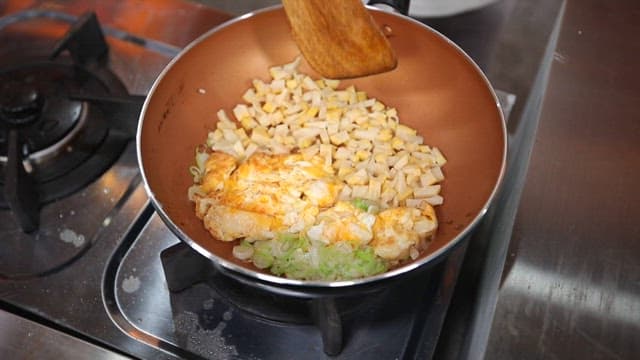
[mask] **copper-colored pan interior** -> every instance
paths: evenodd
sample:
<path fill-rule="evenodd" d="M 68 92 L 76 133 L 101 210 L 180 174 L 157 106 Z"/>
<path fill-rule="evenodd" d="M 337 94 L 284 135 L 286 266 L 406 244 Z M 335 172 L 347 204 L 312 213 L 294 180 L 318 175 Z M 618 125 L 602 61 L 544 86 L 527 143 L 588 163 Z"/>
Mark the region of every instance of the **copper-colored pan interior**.
<path fill-rule="evenodd" d="M 459 50 L 437 34 L 416 23 L 376 10 L 374 17 L 378 23 L 389 27 L 392 32 L 390 40 L 399 60 L 397 68 L 391 72 L 354 80 L 343 81 L 343 85 L 352 84 L 398 110 L 401 121 L 417 129 L 427 144 L 439 147 L 448 159 L 444 169 L 446 178 L 441 187 L 445 203 L 437 208 L 440 226 L 436 237 L 423 257 L 449 244 L 483 209 L 497 184 L 503 162 L 505 140 L 499 110 L 486 81 L 476 68 Z M 217 110 L 225 109 L 230 113 L 254 78 L 268 79 L 268 67 L 292 61 L 299 53 L 290 35 L 290 29 L 283 11 L 276 9 L 260 13 L 220 29 L 186 51 L 161 79 L 152 93 L 143 116 L 139 141 L 141 161 L 149 189 L 170 220 L 195 242 L 217 256 L 238 264 L 231 252 L 232 244 L 213 240 L 194 213 L 193 205 L 187 198 L 187 189 L 193 182 L 187 168 L 193 163 L 195 146 L 204 141 L 208 131 L 215 128 Z M 304 61 L 300 70 L 316 76 Z"/>

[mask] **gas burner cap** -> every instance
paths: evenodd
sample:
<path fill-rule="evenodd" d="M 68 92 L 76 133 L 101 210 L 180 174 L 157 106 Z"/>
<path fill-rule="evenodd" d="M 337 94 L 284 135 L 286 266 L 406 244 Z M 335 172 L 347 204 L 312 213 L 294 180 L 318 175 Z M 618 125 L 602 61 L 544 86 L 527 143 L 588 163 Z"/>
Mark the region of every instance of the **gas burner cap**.
<path fill-rule="evenodd" d="M 21 82 L 12 82 L 4 84 L 0 90 L 0 119 L 6 125 L 10 127 L 17 127 L 31 123 L 37 120 L 40 115 L 44 101 L 42 97 L 34 86 Z"/>
<path fill-rule="evenodd" d="M 23 64 L 0 73 L 0 83 L 4 84 L 0 90 L 3 99 L 0 103 L 0 117 L 4 126 L 11 128 L 18 128 L 25 142 L 30 161 L 42 161 L 45 156 L 64 148 L 71 139 L 68 135 L 80 122 L 83 106 L 82 101 L 69 100 L 69 94 L 76 93 L 81 93 L 101 85 L 97 80 L 92 79 L 89 73 L 77 67 L 49 62 Z M 0 139 L 0 154 L 6 153 L 7 144 Z"/>
<path fill-rule="evenodd" d="M 94 67 L 90 69 L 70 63 L 64 59 L 53 60 L 34 58 L 21 63 L 15 63 L 0 69 L 0 166 L 0 170 L 9 166 L 8 152 L 10 145 L 9 133 L 17 133 L 13 141 L 17 141 L 22 164 L 33 184 L 31 191 L 37 193 L 39 206 L 69 195 L 87 185 L 105 171 L 120 155 L 133 136 L 129 130 L 125 131 L 116 125 L 126 120 L 135 123 L 136 112 L 112 102 L 104 102 L 110 99 L 134 99 L 136 104 L 140 99 L 129 95 L 123 83 L 107 67 Z M 0 191 L 0 209 L 15 208 L 7 197 Z M 0 190 L 6 191 L 8 171 L 0 171 Z M 117 112 L 122 108 L 129 112 Z"/>

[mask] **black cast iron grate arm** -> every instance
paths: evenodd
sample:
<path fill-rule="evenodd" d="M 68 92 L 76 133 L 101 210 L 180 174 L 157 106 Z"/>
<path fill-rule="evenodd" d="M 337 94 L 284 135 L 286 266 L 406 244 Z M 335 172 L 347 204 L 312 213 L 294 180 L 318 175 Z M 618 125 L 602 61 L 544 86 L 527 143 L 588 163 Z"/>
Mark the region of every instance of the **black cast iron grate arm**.
<path fill-rule="evenodd" d="M 55 46 L 53 51 L 50 56 L 50 60 L 55 60 L 64 50 L 68 50 L 74 62 L 79 65 L 86 65 L 90 63 L 102 63 L 106 61 L 109 50 L 108 46 L 95 13 L 90 12 L 81 16 L 76 23 L 74 23 L 66 34 L 60 40 Z"/>
<path fill-rule="evenodd" d="M 38 150 L 30 149 L 28 134 L 23 120 L 27 119 L 21 111 L 14 111 L 15 106 L 10 106 L 10 112 L 2 111 L 3 127 L 1 136 L 7 145 L 5 156 L 6 160 L 3 166 L 3 190 L 0 196 L 6 202 L 23 231 L 28 233 L 38 230 L 40 206 L 46 201 L 47 195 L 40 192 L 45 190 L 39 179 L 41 174 L 36 169 L 30 170 L 30 153 Z M 100 76 L 109 72 L 107 67 L 109 48 L 95 13 L 91 12 L 81 16 L 55 45 L 49 57 L 50 63 L 58 63 L 57 59 L 65 50 L 69 53 L 74 65 L 78 67 L 77 76 L 81 84 L 89 72 L 105 82 L 106 88 L 111 88 L 113 76 Z M 65 94 L 70 100 L 82 101 L 107 115 L 109 132 L 120 139 L 129 140 L 135 137 L 138 116 L 144 101 L 144 96 L 127 95 L 126 90 L 118 91 L 114 94 L 94 93 L 91 89 L 79 94 Z M 40 122 L 47 114 L 41 111 L 33 111 L 33 116 L 28 117 L 29 124 Z M 48 99 L 39 98 L 37 106 Z M 7 102 L 3 95 L 3 111 Z M 26 88 L 35 85 L 25 83 Z M 10 89 L 9 95 L 16 91 Z M 39 106 L 38 110 L 43 110 L 43 106 Z M 10 100 L 9 105 L 14 104 Z"/>
<path fill-rule="evenodd" d="M 124 133 L 129 138 L 134 138 L 137 131 L 137 118 L 140 113 L 145 100 L 147 96 L 141 95 L 128 95 L 126 96 L 112 95 L 76 94 L 70 94 L 69 99 L 74 100 L 85 101 L 99 108 L 108 115 L 109 123 L 110 128 Z"/>
<path fill-rule="evenodd" d="M 39 223 L 39 211 L 40 203 L 38 197 L 38 193 L 32 176 L 26 172 L 23 163 L 22 144 L 23 146 L 18 129 L 10 129 L 8 132 L 8 139 L 7 160 L 5 173 L 4 196 L 9 203 L 15 217 L 23 231 L 28 233 L 37 230 Z"/>

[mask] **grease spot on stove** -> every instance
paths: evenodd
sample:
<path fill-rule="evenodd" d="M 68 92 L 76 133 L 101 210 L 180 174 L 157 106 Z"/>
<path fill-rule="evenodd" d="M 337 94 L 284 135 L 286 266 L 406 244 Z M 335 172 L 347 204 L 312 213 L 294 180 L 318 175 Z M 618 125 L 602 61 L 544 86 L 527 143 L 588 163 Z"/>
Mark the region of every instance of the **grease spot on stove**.
<path fill-rule="evenodd" d="M 226 321 L 221 321 L 216 327 L 210 330 L 202 328 L 199 323 L 197 314 L 185 310 L 174 318 L 176 332 L 186 349 L 201 356 L 208 358 L 225 360 L 228 359 L 236 359 L 239 354 L 235 346 L 227 344 L 227 340 L 223 335 L 223 331 L 227 325 Z"/>
<path fill-rule="evenodd" d="M 66 243 L 70 243 L 74 245 L 76 247 L 80 247 L 85 244 L 85 239 L 84 235 L 80 234 L 78 234 L 72 230 L 67 228 L 64 228 L 59 234 L 59 238 Z"/>
<path fill-rule="evenodd" d="M 122 289 L 127 293 L 132 293 L 137 291 L 140 287 L 141 283 L 139 278 L 131 275 L 132 276 L 125 277 L 125 278 L 122 283 Z"/>
<path fill-rule="evenodd" d="M 204 310 L 211 310 L 213 308 L 214 304 L 214 299 L 208 299 L 203 302 L 203 306 L 202 306 Z"/>

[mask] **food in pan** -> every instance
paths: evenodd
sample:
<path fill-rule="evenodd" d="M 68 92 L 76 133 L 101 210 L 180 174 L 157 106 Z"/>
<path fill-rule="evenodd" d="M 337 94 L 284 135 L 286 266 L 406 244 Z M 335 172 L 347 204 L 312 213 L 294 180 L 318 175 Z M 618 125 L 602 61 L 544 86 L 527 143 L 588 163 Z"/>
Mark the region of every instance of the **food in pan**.
<path fill-rule="evenodd" d="M 413 129 L 400 123 L 396 110 L 352 87 L 340 88 L 340 81 L 324 79 L 315 80 L 297 70 L 299 59 L 291 63 L 270 68 L 271 82 L 256 80 L 243 96 L 244 102 L 233 109 L 234 122 L 223 109 L 219 111 L 216 129 L 208 134 L 207 141 L 196 149 L 195 165 L 190 168 L 195 183 L 189 190 L 189 199 L 195 202 L 195 212 L 215 240 L 236 242 L 233 251 L 234 256 L 277 275 L 306 280 L 346 280 L 378 274 L 419 255 L 436 231 L 438 224 L 434 206 L 441 204 L 440 183 L 444 178 L 441 168 L 447 161 L 440 151 L 423 143 L 423 138 Z"/>

